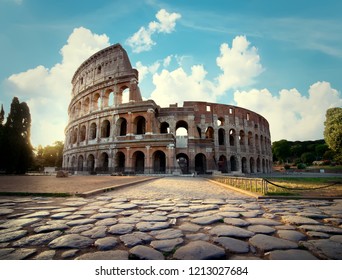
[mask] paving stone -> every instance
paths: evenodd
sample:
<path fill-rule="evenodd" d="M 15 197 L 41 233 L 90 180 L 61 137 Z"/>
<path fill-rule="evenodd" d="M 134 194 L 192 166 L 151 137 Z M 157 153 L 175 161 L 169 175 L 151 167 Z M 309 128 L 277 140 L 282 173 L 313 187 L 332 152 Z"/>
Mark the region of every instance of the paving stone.
<path fill-rule="evenodd" d="M 325 239 L 330 237 L 330 235 L 326 233 L 322 232 L 312 231 L 308 231 L 307 230 L 306 235 L 313 238 L 320 238 Z"/>
<path fill-rule="evenodd" d="M 278 230 L 295 230 L 296 228 L 295 226 L 289 225 L 278 225 L 280 226 L 276 226 L 274 227 Z"/>
<path fill-rule="evenodd" d="M 168 220 L 168 218 L 164 216 L 156 215 L 147 215 L 149 216 L 145 216 L 141 218 L 142 221 L 153 222 L 164 222 Z"/>
<path fill-rule="evenodd" d="M 248 238 L 254 235 L 255 233 L 241 228 L 229 225 L 218 225 L 211 229 L 209 232 L 211 235 L 222 236 L 227 236 L 241 238 Z"/>
<path fill-rule="evenodd" d="M 189 213 L 171 213 L 173 214 L 170 214 L 169 213 L 168 218 L 181 218 L 189 216 Z"/>
<path fill-rule="evenodd" d="M 106 250 L 110 250 L 114 248 L 118 243 L 118 242 L 117 238 L 113 237 L 103 237 L 105 238 L 100 238 L 96 240 L 94 244 L 97 248 L 98 249 L 102 251 Z"/>
<path fill-rule="evenodd" d="M 49 247 L 53 249 L 62 248 L 69 248 L 82 249 L 90 246 L 93 244 L 93 240 L 87 237 L 79 235 L 80 234 L 68 234 L 58 237 L 49 243 Z"/>
<path fill-rule="evenodd" d="M 0 257 L 0 259 L 11 260 L 22 260 L 27 258 L 32 255 L 36 253 L 37 251 L 36 249 L 32 249 L 20 248 L 9 254 L 2 257 Z"/>
<path fill-rule="evenodd" d="M 136 225 L 136 226 L 139 231 L 143 231 L 143 232 L 147 231 L 151 231 L 156 230 L 168 228 L 170 224 L 167 222 L 141 222 L 137 224 Z"/>
<path fill-rule="evenodd" d="M 123 218 L 119 218 L 118 221 L 119 223 L 124 224 L 135 224 L 141 221 L 140 218 L 128 217 L 121 217 Z"/>
<path fill-rule="evenodd" d="M 251 231 L 255 233 L 268 234 L 272 234 L 276 231 L 275 228 L 269 226 L 261 225 L 252 225 L 247 227 L 247 230 Z"/>
<path fill-rule="evenodd" d="M 263 251 L 269 251 L 279 249 L 294 249 L 298 248 L 298 244 L 291 241 L 262 234 L 258 234 L 249 239 L 249 243 L 255 247 Z"/>
<path fill-rule="evenodd" d="M 27 234 L 27 230 L 19 230 L 15 231 L 6 233 L 0 234 L 0 243 L 5 242 L 12 241 L 20 238 L 26 235 Z"/>
<path fill-rule="evenodd" d="M 306 235 L 305 235 L 300 232 L 293 230 L 278 230 L 277 233 L 280 238 L 285 239 L 296 242 L 307 239 Z"/>
<path fill-rule="evenodd" d="M 338 242 L 333 241 L 329 239 L 324 239 L 326 240 L 316 240 L 304 241 L 300 242 L 300 244 L 308 249 L 315 255 L 323 259 L 332 259 L 341 260 L 342 258 L 342 244 Z"/>
<path fill-rule="evenodd" d="M 54 219 L 62 219 L 72 214 L 69 212 L 61 212 L 59 213 L 58 213 L 51 215 L 51 218 Z"/>
<path fill-rule="evenodd" d="M 177 250 L 173 256 L 174 259 L 187 260 L 204 260 L 217 259 L 221 258 L 225 256 L 225 252 L 224 249 L 205 241 L 199 241 L 193 241 L 186 245 L 181 247 Z"/>
<path fill-rule="evenodd" d="M 87 253 L 80 256 L 75 259 L 78 260 L 128 260 L 128 252 L 121 250 L 117 250 L 113 251 L 101 251 L 93 253 Z"/>
<path fill-rule="evenodd" d="M 216 204 L 207 204 L 203 205 L 194 205 L 189 207 L 189 209 L 191 212 L 206 211 L 210 210 L 219 209 L 219 206 Z"/>
<path fill-rule="evenodd" d="M 118 213 L 112 213 L 109 212 L 105 213 L 101 213 L 95 214 L 89 217 L 92 219 L 103 219 L 112 218 L 118 215 L 116 214 Z"/>
<path fill-rule="evenodd" d="M 196 218 L 191 220 L 192 223 L 200 225 L 207 225 L 215 223 L 223 220 L 222 216 L 214 215 L 210 216 Z"/>
<path fill-rule="evenodd" d="M 202 203 L 205 204 L 216 204 L 221 205 L 225 204 L 225 201 L 223 199 L 219 199 L 209 198 L 208 199 L 204 199 Z"/>
<path fill-rule="evenodd" d="M 18 240 L 12 244 L 15 247 L 34 246 L 40 246 L 48 244 L 50 242 L 63 234 L 59 231 L 52 231 L 54 232 L 45 233 L 41 233 L 32 235 L 22 238 L 19 240 Z"/>
<path fill-rule="evenodd" d="M 330 223 L 335 226 L 338 226 L 342 224 L 342 219 L 338 218 L 325 218 L 323 221 L 326 223 Z"/>
<path fill-rule="evenodd" d="M 224 221 L 224 223 L 229 224 L 235 226 L 244 227 L 250 225 L 250 222 L 244 220 L 239 218 L 225 218 Z"/>
<path fill-rule="evenodd" d="M 303 225 L 298 228 L 303 229 L 307 231 L 315 231 L 328 233 L 335 234 L 342 234 L 342 228 L 338 228 L 330 226 L 318 225 Z"/>
<path fill-rule="evenodd" d="M 87 231 L 82 232 L 81 235 L 90 237 L 91 238 L 102 238 L 106 236 L 107 227 L 105 226 L 96 226 L 91 229 Z"/>
<path fill-rule="evenodd" d="M 126 204 L 122 204 L 115 206 L 115 208 L 120 209 L 126 210 L 136 208 L 138 205 L 131 203 L 124 203 Z"/>
<path fill-rule="evenodd" d="M 50 212 L 48 211 L 37 211 L 39 212 L 35 212 L 24 216 L 21 218 L 37 218 L 46 217 L 50 215 Z"/>
<path fill-rule="evenodd" d="M 132 232 L 134 228 L 134 225 L 130 224 L 117 224 L 112 226 L 111 226 L 108 231 L 108 232 L 112 234 L 119 235 L 126 234 Z"/>
<path fill-rule="evenodd" d="M 217 237 L 213 239 L 214 242 L 219 244 L 227 250 L 233 253 L 247 253 L 250 251 L 250 247 L 248 243 L 240 240 L 228 237 Z"/>
<path fill-rule="evenodd" d="M 4 229 L 14 227 L 24 227 L 30 225 L 39 221 L 40 221 L 40 218 L 29 218 L 21 219 L 22 218 L 14 220 L 9 220 L 4 223 L 0 224 L 0 229 Z"/>
<path fill-rule="evenodd" d="M 196 233 L 194 234 L 186 234 L 186 238 L 192 241 L 198 240 L 209 241 L 210 237 L 206 234 L 202 233 Z"/>
<path fill-rule="evenodd" d="M 54 257 L 56 253 L 56 251 L 54 250 L 48 250 L 40 253 L 35 257 L 32 259 L 39 260 L 52 260 Z"/>
<path fill-rule="evenodd" d="M 65 223 L 69 226 L 76 226 L 88 224 L 92 224 L 98 220 L 95 219 L 86 218 L 84 219 L 79 219 Z"/>
<path fill-rule="evenodd" d="M 156 250 L 146 246 L 140 245 L 138 245 L 129 250 L 129 252 L 130 254 L 139 259 L 146 260 L 164 260 L 164 257 L 162 253 Z"/>
<path fill-rule="evenodd" d="M 220 211 L 227 212 L 243 212 L 244 210 L 243 208 L 231 206 L 224 206 L 220 208 Z"/>
<path fill-rule="evenodd" d="M 240 215 L 240 213 L 236 212 L 229 212 L 225 211 L 223 212 L 219 212 L 218 214 L 223 217 L 226 218 L 238 218 Z"/>
<path fill-rule="evenodd" d="M 34 231 L 37 233 L 42 233 L 54 231 L 58 230 L 62 231 L 70 228 L 65 224 L 60 222 L 58 223 L 54 223 L 37 227 L 35 227 Z"/>
<path fill-rule="evenodd" d="M 152 241 L 150 245 L 155 249 L 159 251 L 165 252 L 169 252 L 173 251 L 175 247 L 183 243 L 183 239 L 181 238 L 174 238 L 176 239 L 172 239 L 162 240 Z"/>
<path fill-rule="evenodd" d="M 88 224 L 84 225 L 76 226 L 66 231 L 66 233 L 71 234 L 69 233 L 76 234 L 81 233 L 85 231 L 87 231 L 94 227 L 94 225 L 92 224 Z"/>
<path fill-rule="evenodd" d="M 309 252 L 304 250 L 292 249 L 288 250 L 279 250 L 271 251 L 269 254 L 269 259 L 272 260 L 317 260 L 317 258 Z"/>
<path fill-rule="evenodd" d="M 201 226 L 190 223 L 182 223 L 178 228 L 182 230 L 183 231 L 193 232 L 197 232 L 201 227 Z"/>
<path fill-rule="evenodd" d="M 155 236 L 155 238 L 161 240 L 168 239 L 172 239 L 176 238 L 181 237 L 183 236 L 183 232 L 181 230 L 177 229 L 166 229 L 164 230 L 160 230 Z M 152 235 L 155 233 L 151 232 Z"/>
<path fill-rule="evenodd" d="M 282 216 L 282 221 L 285 223 L 293 224 L 297 225 L 314 224 L 319 224 L 319 222 L 313 219 L 305 217 L 299 216 Z"/>
<path fill-rule="evenodd" d="M 78 208 L 76 207 L 65 207 L 64 208 L 60 208 L 50 211 L 55 213 L 56 211 L 57 213 L 64 212 L 74 212 L 78 210 Z"/>
<path fill-rule="evenodd" d="M 71 201 L 67 202 L 61 204 L 63 205 L 73 207 L 83 206 L 84 205 L 88 203 L 87 201 Z"/>
<path fill-rule="evenodd" d="M 79 250 L 77 249 L 70 249 L 72 250 L 68 250 L 62 253 L 61 256 L 64 259 L 68 258 L 72 258 L 76 255 Z"/>
<path fill-rule="evenodd" d="M 0 216 L 3 215 L 7 215 L 12 213 L 15 211 L 13 209 L 1 208 L 0 209 Z"/>
<path fill-rule="evenodd" d="M 76 214 L 72 214 L 70 215 L 65 217 L 64 220 L 81 220 L 85 218 L 85 216 L 83 215 Z"/>
<path fill-rule="evenodd" d="M 254 218 L 258 216 L 263 214 L 263 212 L 259 210 L 256 210 L 252 211 L 244 211 L 240 212 L 241 215 L 246 218 Z"/>
<path fill-rule="evenodd" d="M 253 225 L 259 225 L 276 226 L 281 225 L 281 223 L 277 221 L 271 219 L 261 218 L 247 218 L 246 221 Z"/>
<path fill-rule="evenodd" d="M 316 219 L 321 219 L 328 218 L 328 216 L 324 214 L 315 212 L 307 212 L 303 211 L 305 212 L 298 212 L 297 215 L 309 218 Z"/>
<path fill-rule="evenodd" d="M 13 248 L 2 248 L 4 249 L 0 249 L 0 259 L 4 259 L 6 255 L 8 255 L 16 250 Z"/>
<path fill-rule="evenodd" d="M 95 223 L 96 226 L 111 226 L 117 224 L 118 220 L 115 218 L 108 218 L 100 220 Z"/>
<path fill-rule="evenodd" d="M 120 236 L 120 240 L 128 247 L 134 247 L 134 246 L 143 244 L 147 242 L 149 242 L 153 239 L 149 234 L 141 232 L 135 232 L 133 233 Z"/>

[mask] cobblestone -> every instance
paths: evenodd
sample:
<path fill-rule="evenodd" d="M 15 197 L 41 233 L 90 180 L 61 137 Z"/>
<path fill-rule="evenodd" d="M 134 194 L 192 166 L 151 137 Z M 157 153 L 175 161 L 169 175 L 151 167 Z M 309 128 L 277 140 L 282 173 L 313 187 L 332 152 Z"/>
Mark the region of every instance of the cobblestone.
<path fill-rule="evenodd" d="M 317 259 L 342 259 L 342 200 L 284 200 L 270 199 L 258 200 L 229 190 L 200 178 L 190 178 L 172 177 L 153 181 L 86 198 L 4 197 L 0 199 L 0 259 L 166 259 Z"/>

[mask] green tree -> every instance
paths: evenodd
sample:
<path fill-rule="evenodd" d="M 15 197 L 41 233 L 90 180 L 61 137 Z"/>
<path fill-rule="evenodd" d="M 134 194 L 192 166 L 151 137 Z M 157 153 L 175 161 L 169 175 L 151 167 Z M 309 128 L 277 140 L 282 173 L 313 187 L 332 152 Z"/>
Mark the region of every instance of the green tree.
<path fill-rule="evenodd" d="M 283 162 L 286 162 L 290 156 L 291 154 L 290 148 L 290 144 L 288 141 L 283 139 L 279 141 L 273 142 L 272 149 L 273 154 L 276 158 L 277 159 Z"/>
<path fill-rule="evenodd" d="M 63 157 L 63 153 L 64 143 L 61 141 L 57 141 L 52 145 L 48 145 L 44 147 L 43 148 L 40 144 L 36 150 L 35 163 L 35 168 L 38 169 L 42 169 L 45 167 L 61 167 L 62 165 Z"/>
<path fill-rule="evenodd" d="M 305 152 L 307 153 L 303 153 L 301 156 L 301 159 L 303 163 L 310 165 L 312 164 L 312 163 L 315 159 L 315 154 L 311 152 Z"/>
<path fill-rule="evenodd" d="M 333 150 L 336 154 L 335 153 L 335 158 L 338 162 L 342 162 L 342 108 L 332 108 L 327 110 L 326 115 L 326 120 L 324 124 L 325 124 L 324 135 L 325 140 L 331 150 Z"/>

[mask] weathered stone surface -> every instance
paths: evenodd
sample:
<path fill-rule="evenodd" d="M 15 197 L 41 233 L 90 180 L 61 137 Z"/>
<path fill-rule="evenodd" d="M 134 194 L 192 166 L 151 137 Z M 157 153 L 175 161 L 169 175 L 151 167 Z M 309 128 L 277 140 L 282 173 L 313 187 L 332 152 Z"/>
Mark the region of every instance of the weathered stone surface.
<path fill-rule="evenodd" d="M 88 224 L 92 224 L 97 220 L 95 219 L 86 218 L 84 219 L 79 219 L 71 221 L 66 223 L 69 226 L 75 226 Z"/>
<path fill-rule="evenodd" d="M 18 230 L 16 231 L 10 232 L 2 234 L 0 234 L 0 243 L 5 242 L 12 241 L 20 238 L 26 235 L 27 234 L 27 230 Z"/>
<path fill-rule="evenodd" d="M 108 232 L 112 234 L 119 235 L 126 234 L 132 232 L 134 228 L 134 225 L 130 224 L 117 224 L 112 226 L 111 226 L 108 231 Z"/>
<path fill-rule="evenodd" d="M 94 245 L 100 250 L 102 251 L 106 250 L 110 250 L 114 248 L 118 243 L 117 238 L 113 237 L 105 237 L 96 240 Z"/>
<path fill-rule="evenodd" d="M 333 235 L 335 236 L 331 236 L 330 239 L 331 240 L 335 242 L 337 242 L 342 243 L 342 235 Z"/>
<path fill-rule="evenodd" d="M 141 221 L 140 218 L 132 217 L 121 217 L 123 218 L 119 218 L 118 221 L 119 223 L 126 224 L 135 224 Z"/>
<path fill-rule="evenodd" d="M 34 246 L 39 246 L 44 245 L 50 242 L 55 239 L 61 235 L 62 235 L 62 232 L 58 231 L 52 231 L 54 232 L 36 234 L 25 237 L 13 243 L 14 248 L 15 247 Z"/>
<path fill-rule="evenodd" d="M 115 206 L 115 208 L 120 209 L 126 210 L 136 208 L 137 206 L 136 204 L 130 203 L 123 203 L 125 204 L 120 204 Z"/>
<path fill-rule="evenodd" d="M 288 250 L 279 250 L 271 251 L 269 254 L 269 259 L 272 260 L 317 260 L 317 258 L 309 252 L 304 250 L 292 249 Z"/>
<path fill-rule="evenodd" d="M 184 236 L 183 235 L 182 231 L 178 229 L 164 229 L 166 230 L 162 230 L 155 232 L 151 232 L 151 234 L 155 235 L 155 238 L 160 240 L 167 239 L 172 239 L 180 237 Z"/>
<path fill-rule="evenodd" d="M 200 225 L 207 225 L 212 224 L 216 222 L 222 221 L 223 220 L 222 216 L 214 215 L 210 216 L 208 216 L 196 218 L 190 221 L 192 222 L 192 223 Z"/>
<path fill-rule="evenodd" d="M 69 229 L 69 226 L 61 222 L 62 223 L 54 223 L 42 226 L 37 227 L 33 230 L 37 233 L 42 233 L 54 231 L 59 230 L 64 230 Z"/>
<path fill-rule="evenodd" d="M 255 233 L 238 227 L 227 225 L 219 225 L 213 228 L 209 231 L 211 235 L 222 236 L 226 236 L 242 238 L 248 238 L 254 235 Z"/>
<path fill-rule="evenodd" d="M 194 234 L 188 234 L 187 233 L 186 238 L 192 241 L 198 240 L 209 241 L 209 239 L 210 239 L 208 235 L 203 233 L 196 233 Z"/>
<path fill-rule="evenodd" d="M 49 247 L 54 249 L 59 248 L 73 248 L 80 249 L 88 247 L 92 245 L 93 244 L 93 240 L 87 237 L 76 234 L 68 234 L 59 237 L 53 240 L 53 241 L 49 243 Z"/>
<path fill-rule="evenodd" d="M 37 218 L 24 218 L 26 219 L 19 218 L 21 219 L 9 220 L 1 224 L 0 225 L 0 229 L 10 228 L 15 227 L 24 227 L 32 224 L 39 221 L 41 219 Z"/>
<path fill-rule="evenodd" d="M 260 210 L 253 210 L 249 211 L 246 211 L 240 212 L 241 215 L 246 218 L 254 218 L 258 216 L 263 214 L 264 213 Z"/>
<path fill-rule="evenodd" d="M 183 243 L 183 239 L 181 238 L 174 238 L 176 239 L 172 239 L 162 240 L 152 241 L 150 245 L 155 249 L 159 251 L 166 252 L 171 252 L 177 246 Z"/>
<path fill-rule="evenodd" d="M 217 259 L 221 258 L 225 256 L 225 252 L 224 249 L 205 241 L 193 241 L 186 245 L 181 247 L 177 250 L 173 256 L 175 259 L 188 260 L 202 260 Z"/>
<path fill-rule="evenodd" d="M 203 205 L 194 205 L 189 207 L 189 209 L 191 212 L 204 211 L 205 211 L 217 209 L 220 207 L 216 204 L 205 204 Z"/>
<path fill-rule="evenodd" d="M 143 243 L 151 241 L 153 239 L 149 234 L 141 232 L 135 232 L 133 233 L 120 236 L 120 240 L 128 247 L 134 247 L 134 246 L 143 244 Z"/>
<path fill-rule="evenodd" d="M 5 256 L 10 254 L 11 253 L 15 251 L 15 249 L 13 248 L 2 248 L 4 249 L 0 249 L 0 260 L 3 259 L 5 259 Z"/>
<path fill-rule="evenodd" d="M 323 219 L 328 217 L 328 216 L 322 213 L 315 212 L 303 211 L 305 212 L 300 211 L 302 212 L 298 212 L 297 215 L 309 218 L 316 219 Z"/>
<path fill-rule="evenodd" d="M 168 220 L 169 219 L 165 216 L 155 215 L 147 215 L 149 216 L 145 216 L 141 218 L 142 221 L 153 222 L 164 222 Z"/>
<path fill-rule="evenodd" d="M 213 239 L 214 242 L 219 244 L 227 250 L 233 253 L 248 253 L 250 249 L 250 247 L 248 243 L 240 240 L 228 237 L 218 237 Z"/>
<path fill-rule="evenodd" d="M 338 242 L 333 241 L 329 239 L 324 239 L 326 240 L 316 240 L 304 241 L 300 242 L 300 244 L 308 249 L 316 255 L 323 259 L 332 259 L 341 260 L 342 258 L 342 244 Z"/>
<path fill-rule="evenodd" d="M 223 217 L 226 218 L 237 218 L 241 215 L 237 212 L 230 212 L 224 211 L 226 212 L 219 212 L 218 214 Z"/>
<path fill-rule="evenodd" d="M 3 215 L 5 215 L 13 213 L 15 211 L 13 209 L 1 208 L 0 209 L 0 216 Z"/>
<path fill-rule="evenodd" d="M 306 235 L 303 234 L 297 231 L 293 230 L 278 230 L 277 233 L 280 238 L 285 239 L 296 242 L 303 240 L 305 240 L 307 238 Z"/>
<path fill-rule="evenodd" d="M 64 259 L 68 258 L 72 258 L 76 255 L 79 250 L 77 249 L 70 249 L 72 250 L 68 250 L 62 253 L 61 256 Z"/>
<path fill-rule="evenodd" d="M 137 229 L 144 232 L 146 231 L 150 231 L 163 229 L 168 228 L 170 224 L 167 222 L 141 222 L 136 225 Z"/>
<path fill-rule="evenodd" d="M 317 225 L 301 225 L 303 226 L 298 227 L 307 231 L 315 231 L 328 233 L 335 234 L 342 234 L 342 228 L 336 228 L 331 226 Z"/>
<path fill-rule="evenodd" d="M 35 218 L 46 217 L 50 215 L 50 212 L 48 211 L 39 211 L 29 214 L 26 215 L 21 218 L 25 218 L 23 219 L 27 218 Z"/>
<path fill-rule="evenodd" d="M 61 212 L 59 213 L 58 213 L 51 215 L 51 218 L 54 219 L 62 219 L 72 214 L 69 212 Z"/>
<path fill-rule="evenodd" d="M 118 220 L 115 218 L 108 218 L 100 220 L 95 223 L 96 226 L 111 226 L 117 224 Z"/>
<path fill-rule="evenodd" d="M 271 219 L 261 218 L 247 218 L 246 221 L 253 225 L 261 225 L 274 226 L 281 225 L 281 223 L 277 221 Z"/>
<path fill-rule="evenodd" d="M 70 234 L 71 233 L 75 233 L 75 234 L 90 230 L 90 229 L 94 227 L 94 225 L 92 224 L 84 224 L 86 225 L 82 225 L 76 226 L 66 231 L 66 233 Z"/>
<path fill-rule="evenodd" d="M 229 224 L 235 226 L 244 227 L 250 225 L 250 222 L 248 222 L 242 219 L 238 218 L 225 218 L 224 221 L 224 223 Z"/>
<path fill-rule="evenodd" d="M 267 234 L 271 234 L 275 232 L 276 231 L 273 227 L 262 225 L 252 225 L 247 227 L 247 230 L 251 231 L 255 233 Z"/>
<path fill-rule="evenodd" d="M 103 251 L 92 253 L 87 253 L 80 256 L 75 259 L 78 260 L 128 260 L 128 252 L 120 250 L 117 250 L 113 251 Z"/>
<path fill-rule="evenodd" d="M 318 238 L 325 239 L 330 237 L 330 235 L 326 233 L 322 232 L 312 231 L 308 231 L 307 230 L 306 235 L 313 238 Z"/>
<path fill-rule="evenodd" d="M 146 246 L 140 245 L 133 247 L 129 252 L 135 257 L 139 259 L 146 260 L 164 260 L 164 257 L 162 253 L 156 250 Z"/>
<path fill-rule="evenodd" d="M 118 215 L 116 214 L 118 213 L 112 213 L 106 212 L 108 213 L 101 213 L 95 214 L 90 217 L 92 219 L 103 219 L 112 218 Z"/>
<path fill-rule="evenodd" d="M 310 218 L 299 216 L 282 216 L 282 221 L 285 223 L 300 225 L 309 224 L 318 224 L 320 223 L 315 220 Z"/>
<path fill-rule="evenodd" d="M 35 257 L 33 258 L 36 260 L 52 260 L 54 257 L 56 253 L 56 251 L 54 250 L 50 250 L 42 252 Z"/>
<path fill-rule="evenodd" d="M 298 248 L 298 244 L 291 241 L 262 234 L 258 234 L 249 239 L 250 244 L 259 249 L 263 251 L 267 251 L 279 249 L 294 249 Z"/>
<path fill-rule="evenodd" d="M 0 257 L 1 259 L 10 260 L 21 260 L 25 259 L 30 256 L 37 252 L 37 250 L 35 249 L 30 249 L 23 248 L 16 250 L 9 254 L 2 257 Z"/>
<path fill-rule="evenodd" d="M 190 223 L 183 223 L 183 224 L 179 226 L 179 230 L 180 229 L 183 231 L 193 232 L 197 232 L 201 227 L 198 225 L 197 225 Z"/>
<path fill-rule="evenodd" d="M 87 231 L 82 232 L 81 235 L 90 237 L 91 238 L 102 238 L 106 236 L 107 227 L 105 226 L 96 226 L 91 229 Z"/>

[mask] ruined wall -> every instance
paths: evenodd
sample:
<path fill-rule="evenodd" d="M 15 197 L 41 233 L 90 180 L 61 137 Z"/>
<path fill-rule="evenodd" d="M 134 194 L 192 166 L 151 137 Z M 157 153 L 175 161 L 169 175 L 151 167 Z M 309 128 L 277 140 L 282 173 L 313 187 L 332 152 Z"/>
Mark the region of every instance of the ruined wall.
<path fill-rule="evenodd" d="M 79 172 L 100 172 L 109 173 L 114 172 L 137 173 L 199 173 L 218 172 L 229 173 L 233 172 L 242 173 L 270 172 L 272 164 L 271 141 L 268 123 L 266 119 L 254 112 L 235 106 L 203 102 L 184 102 L 183 106 L 172 105 L 166 108 L 161 108 L 152 100 L 143 101 L 138 84 L 138 71 L 132 67 L 126 52 L 120 45 L 116 44 L 98 52 L 85 61 L 77 70 L 72 79 L 72 97 L 68 110 L 69 122 L 65 130 L 66 135 L 63 159 L 63 168 Z"/>

